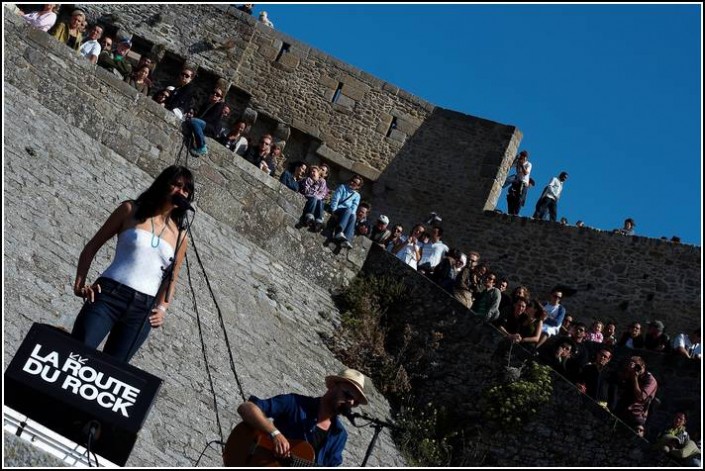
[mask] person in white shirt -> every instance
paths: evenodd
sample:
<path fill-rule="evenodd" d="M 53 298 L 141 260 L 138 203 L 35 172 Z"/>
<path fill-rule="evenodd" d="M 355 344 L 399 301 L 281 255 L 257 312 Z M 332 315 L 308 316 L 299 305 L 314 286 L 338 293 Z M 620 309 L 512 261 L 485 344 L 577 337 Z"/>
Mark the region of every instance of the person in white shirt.
<path fill-rule="evenodd" d="M 274 26 L 272 22 L 268 19 L 268 15 L 266 11 L 262 11 L 259 15 L 259 21 L 269 27 L 274 28 Z"/>
<path fill-rule="evenodd" d="M 524 206 L 528 189 L 532 180 L 530 176 L 532 165 L 528 160 L 528 151 L 522 150 L 518 155 L 514 164 L 515 174 L 509 177 L 507 181 L 507 185 L 511 185 L 507 194 L 508 214 L 513 215 L 518 215 L 521 208 Z"/>
<path fill-rule="evenodd" d="M 684 356 L 693 359 L 701 359 L 701 329 L 697 328 L 689 335 L 685 333 L 682 333 L 675 337 L 672 343 L 673 351 L 675 354 Z"/>
<path fill-rule="evenodd" d="M 554 177 L 544 189 L 542 194 L 537 203 L 535 212 L 533 216 L 534 219 L 545 219 L 546 212 L 548 211 L 551 221 L 555 222 L 557 217 L 557 203 L 562 192 L 564 182 L 567 180 L 568 176 L 567 172 L 561 172 L 558 177 Z"/>
<path fill-rule="evenodd" d="M 449 247 L 441 241 L 443 230 L 442 228 L 436 226 L 431 229 L 431 238 L 429 242 L 424 244 L 421 249 L 421 258 L 418 265 L 418 271 L 423 274 L 431 274 L 435 268 L 441 261 L 444 255 L 449 251 Z"/>
<path fill-rule="evenodd" d="M 103 28 L 96 24 L 91 29 L 88 34 L 88 39 L 80 46 L 80 54 L 88 59 L 93 64 L 97 63 L 98 58 L 101 52 L 101 46 L 98 41 L 103 33 Z"/>

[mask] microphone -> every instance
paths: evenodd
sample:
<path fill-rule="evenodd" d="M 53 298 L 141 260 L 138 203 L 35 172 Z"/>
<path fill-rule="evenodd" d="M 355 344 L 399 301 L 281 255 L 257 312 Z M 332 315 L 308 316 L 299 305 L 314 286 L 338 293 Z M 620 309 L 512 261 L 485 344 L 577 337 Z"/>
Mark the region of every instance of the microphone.
<path fill-rule="evenodd" d="M 340 414 L 347 418 L 350 423 L 354 426 L 356 426 L 355 419 L 358 415 L 354 413 L 353 413 L 351 409 L 347 407 L 345 407 L 340 409 Z"/>
<path fill-rule="evenodd" d="M 180 195 L 176 194 L 172 196 L 172 203 L 176 205 L 179 209 L 195 212 L 195 208 L 189 203 L 187 199 Z"/>

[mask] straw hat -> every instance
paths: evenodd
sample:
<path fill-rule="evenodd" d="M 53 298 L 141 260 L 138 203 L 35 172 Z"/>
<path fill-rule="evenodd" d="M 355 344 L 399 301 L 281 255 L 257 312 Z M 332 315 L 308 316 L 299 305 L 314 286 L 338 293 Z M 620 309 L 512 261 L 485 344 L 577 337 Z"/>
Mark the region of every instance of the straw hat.
<path fill-rule="evenodd" d="M 337 375 L 330 375 L 325 378 L 325 383 L 328 388 L 332 388 L 337 382 L 345 382 L 350 384 L 356 388 L 361 397 L 360 404 L 364 405 L 369 404 L 364 392 L 364 385 L 365 379 L 362 373 L 353 369 L 345 369 Z"/>

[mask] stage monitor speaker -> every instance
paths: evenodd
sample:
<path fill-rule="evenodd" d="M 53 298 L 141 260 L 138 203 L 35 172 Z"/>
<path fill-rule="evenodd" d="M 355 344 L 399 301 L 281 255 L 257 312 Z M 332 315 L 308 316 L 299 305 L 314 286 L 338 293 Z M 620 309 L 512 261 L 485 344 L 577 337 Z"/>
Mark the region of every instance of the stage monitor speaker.
<path fill-rule="evenodd" d="M 90 348 L 77 341 L 64 331 L 49 325 L 34 323 L 4 374 L 5 405 L 25 415 L 82 446 L 87 446 L 88 434 L 92 428 L 91 450 L 116 464 L 124 466 L 133 448 L 137 435 L 145 420 L 161 386 L 162 380 L 133 366 Z"/>

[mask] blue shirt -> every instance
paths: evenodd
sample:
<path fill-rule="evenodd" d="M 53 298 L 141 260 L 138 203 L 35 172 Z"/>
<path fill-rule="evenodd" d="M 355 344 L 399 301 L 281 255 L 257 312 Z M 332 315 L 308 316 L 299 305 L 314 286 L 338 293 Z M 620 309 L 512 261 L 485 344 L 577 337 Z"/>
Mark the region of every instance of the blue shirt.
<path fill-rule="evenodd" d="M 280 182 L 295 192 L 299 192 L 300 187 L 299 182 L 295 179 L 293 174 L 287 170 L 282 173 L 280 178 Z"/>
<path fill-rule="evenodd" d="M 356 212 L 360 200 L 360 196 L 358 192 L 352 189 L 346 184 L 341 184 L 334 193 L 331 199 L 331 211 L 334 212 L 340 208 L 348 208 L 352 213 Z"/>
<path fill-rule="evenodd" d="M 318 412 L 321 398 L 314 398 L 297 394 L 285 394 L 262 400 L 253 395 L 247 400 L 258 406 L 266 416 L 274 419 L 274 425 L 288 439 L 305 440 L 312 444 L 317 421 Z M 316 464 L 324 466 L 338 466 L 342 464 L 342 453 L 347 440 L 347 433 L 337 416 L 331 418 L 331 425 L 328 431 L 328 436 L 321 448 L 316 454 Z"/>

